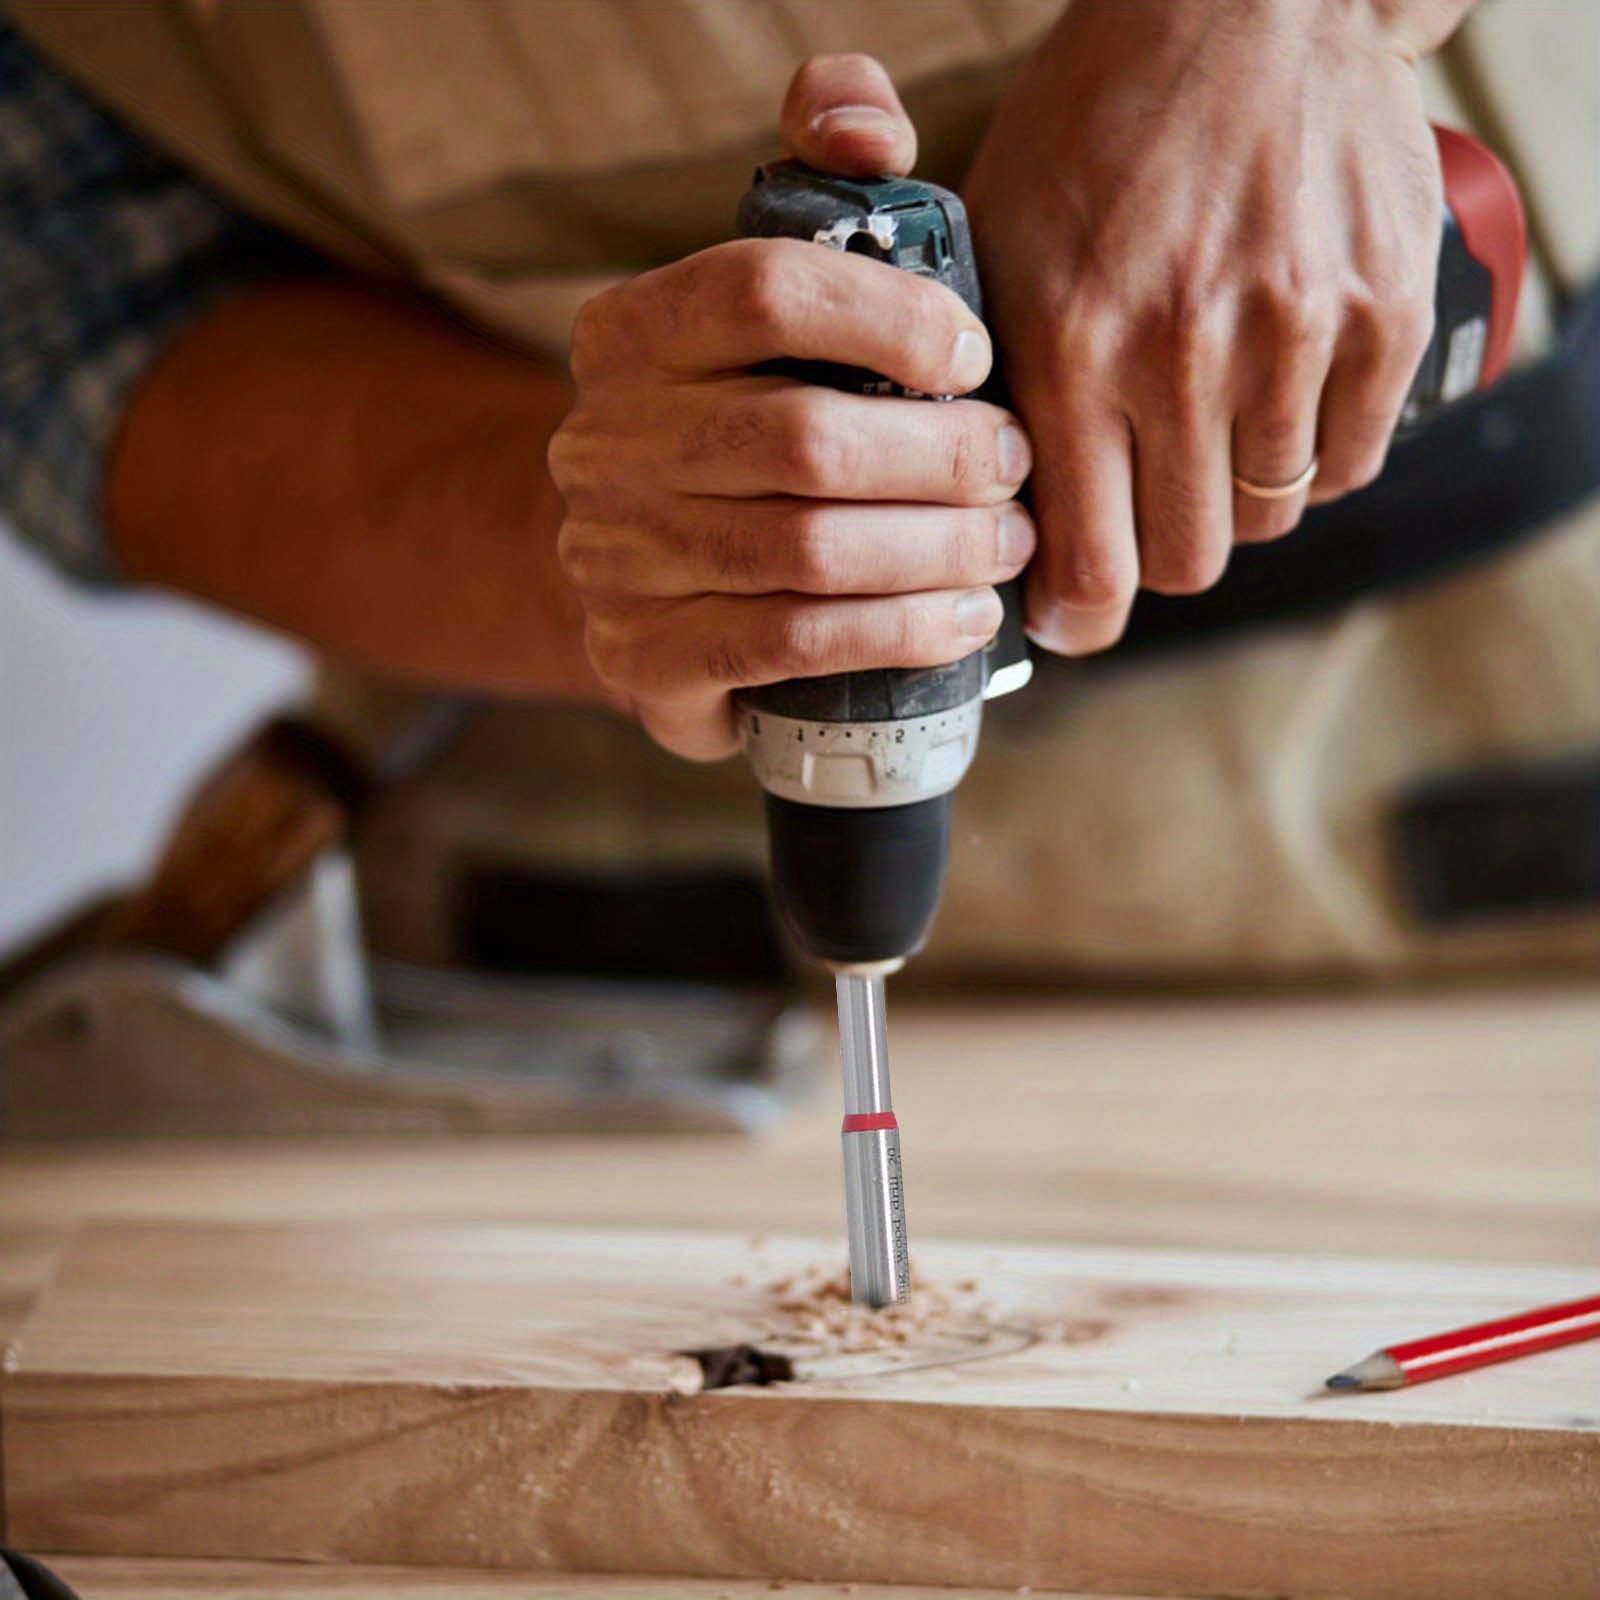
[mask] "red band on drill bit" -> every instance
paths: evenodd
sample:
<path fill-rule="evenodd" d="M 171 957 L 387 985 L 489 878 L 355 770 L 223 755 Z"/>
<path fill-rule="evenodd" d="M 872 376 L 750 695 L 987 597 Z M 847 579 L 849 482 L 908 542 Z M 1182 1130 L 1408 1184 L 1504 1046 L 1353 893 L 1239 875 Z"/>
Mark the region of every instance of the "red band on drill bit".
<path fill-rule="evenodd" d="M 841 1133 L 849 1133 L 898 1129 L 897 1119 L 893 1112 L 846 1115 L 843 1120 Z"/>

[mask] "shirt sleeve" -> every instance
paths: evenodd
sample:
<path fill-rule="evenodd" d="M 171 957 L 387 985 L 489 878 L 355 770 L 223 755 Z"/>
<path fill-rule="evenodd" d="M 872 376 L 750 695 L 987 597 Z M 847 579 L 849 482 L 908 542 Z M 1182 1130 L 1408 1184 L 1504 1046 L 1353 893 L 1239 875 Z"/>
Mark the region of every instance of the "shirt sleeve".
<path fill-rule="evenodd" d="M 274 277 L 327 269 L 327 263 L 286 236 L 241 215 L 87 99 L 0 18 L 0 508 L 24 540 L 77 579 L 104 582 L 118 577 L 99 508 L 103 467 L 129 393 L 171 337 L 225 294 Z"/>

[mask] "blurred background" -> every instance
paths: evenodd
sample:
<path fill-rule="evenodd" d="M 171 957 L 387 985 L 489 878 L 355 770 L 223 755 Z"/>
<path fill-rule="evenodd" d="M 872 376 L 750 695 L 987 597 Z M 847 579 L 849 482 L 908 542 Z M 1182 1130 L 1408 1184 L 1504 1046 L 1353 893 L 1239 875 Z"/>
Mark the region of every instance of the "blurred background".
<path fill-rule="evenodd" d="M 179 599 L 143 592 L 103 598 L 63 580 L 16 540 L 0 518 L 0 756 L 0 955 L 12 950 L 39 926 L 81 903 L 89 894 L 138 876 L 158 848 L 175 806 L 204 769 L 268 710 L 293 697 L 306 677 L 303 657 L 286 641 Z"/>

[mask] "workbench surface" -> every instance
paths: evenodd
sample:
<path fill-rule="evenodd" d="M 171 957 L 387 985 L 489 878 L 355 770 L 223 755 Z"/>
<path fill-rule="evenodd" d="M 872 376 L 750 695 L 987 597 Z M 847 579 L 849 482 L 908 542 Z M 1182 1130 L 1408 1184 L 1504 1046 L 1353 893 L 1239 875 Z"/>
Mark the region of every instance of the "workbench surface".
<path fill-rule="evenodd" d="M 1571 986 L 1285 999 L 951 1002 L 894 1009 L 892 1043 L 913 1236 L 1586 1264 L 1600 1261 L 1600 994 Z M 68 1228 L 84 1218 L 516 1220 L 606 1226 L 818 1231 L 838 1228 L 837 1097 L 830 1090 L 765 1138 L 646 1136 L 549 1140 L 199 1141 L 9 1148 L 0 1159 L 0 1334 L 22 1315 Z M 217 1600 L 396 1594 L 430 1600 L 623 1594 L 641 1600 L 767 1593 L 767 1583 L 508 1578 L 80 1561 L 61 1564 L 88 1600 L 153 1600 L 157 1594 Z"/>

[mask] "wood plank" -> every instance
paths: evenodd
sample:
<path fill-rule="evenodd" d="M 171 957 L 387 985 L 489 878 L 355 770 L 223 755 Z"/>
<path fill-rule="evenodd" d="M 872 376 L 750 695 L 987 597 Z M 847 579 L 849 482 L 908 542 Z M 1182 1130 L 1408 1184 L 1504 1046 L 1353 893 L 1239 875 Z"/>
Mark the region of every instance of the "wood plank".
<path fill-rule="evenodd" d="M 0 1349 L 6 1345 L 27 1314 L 39 1290 L 48 1279 L 61 1249 L 71 1235 L 68 1229 L 48 1226 L 20 1227 L 0 1225 Z"/>
<path fill-rule="evenodd" d="M 914 1231 L 956 1237 L 1534 1261 L 1600 1261 L 1600 1075 L 1595 1068 L 1600 992 L 1591 987 L 1198 1000 L 892 1002 L 891 1042 Z M 88 1218 L 509 1220 L 590 1226 L 831 1230 L 838 1226 L 837 1090 L 832 1086 L 760 1141 L 705 1135 L 463 1139 L 183 1140 L 7 1148 L 0 1162 L 0 1216 L 8 1225 L 58 1227 Z"/>
<path fill-rule="evenodd" d="M 1592 1289 L 1593 1271 L 920 1243 L 927 1305 L 903 1345 L 848 1355 L 861 1327 L 816 1337 L 774 1284 L 837 1264 L 836 1241 L 503 1228 L 150 1225 L 91 1227 L 69 1251 L 7 1358 L 4 1437 L 7 1528 L 20 1546 L 83 1553 L 309 1560 L 1161 1592 L 1588 1600 L 1600 1575 L 1600 1359 L 1583 1345 L 1410 1392 L 1330 1401 L 1312 1393 L 1326 1372 L 1381 1342 Z M 792 1384 L 689 1394 L 683 1349 L 751 1339 L 791 1355 L 810 1375 Z"/>
<path fill-rule="evenodd" d="M 952 1590 L 941 1587 L 788 1583 L 763 1580 L 719 1580 L 490 1573 L 399 1568 L 365 1568 L 279 1563 L 194 1562 L 111 1558 L 59 1558 L 49 1564 L 87 1600 L 313 1600 L 602 1600 L 769 1600 L 781 1590 L 795 1600 L 816 1600 L 849 1594 L 856 1600 L 952 1600 Z M 964 1590 L 965 1600 L 1013 1600 L 1015 1590 Z"/>

